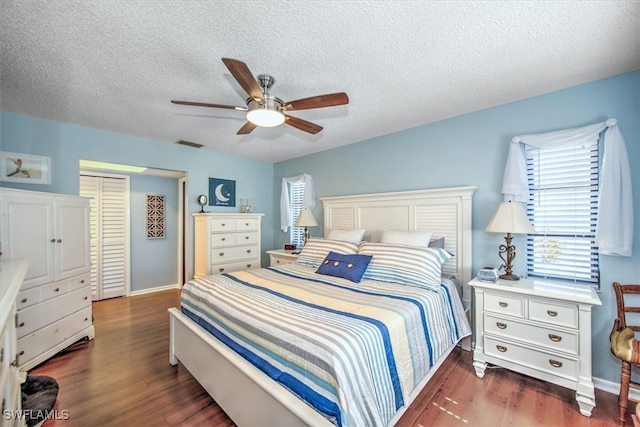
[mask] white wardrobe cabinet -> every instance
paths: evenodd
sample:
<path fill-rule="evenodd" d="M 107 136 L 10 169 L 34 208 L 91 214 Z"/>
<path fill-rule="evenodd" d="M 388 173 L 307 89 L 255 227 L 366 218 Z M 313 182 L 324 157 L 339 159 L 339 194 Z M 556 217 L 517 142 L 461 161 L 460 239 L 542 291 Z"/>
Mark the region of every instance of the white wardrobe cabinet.
<path fill-rule="evenodd" d="M 89 200 L 82 197 L 0 188 L 0 241 L 3 259 L 26 258 L 31 260 L 16 302 L 17 313 L 16 320 L 20 368 L 25 371 L 42 362 L 83 337 L 94 338 L 95 334 L 92 323 L 91 308 L 89 233 Z"/>

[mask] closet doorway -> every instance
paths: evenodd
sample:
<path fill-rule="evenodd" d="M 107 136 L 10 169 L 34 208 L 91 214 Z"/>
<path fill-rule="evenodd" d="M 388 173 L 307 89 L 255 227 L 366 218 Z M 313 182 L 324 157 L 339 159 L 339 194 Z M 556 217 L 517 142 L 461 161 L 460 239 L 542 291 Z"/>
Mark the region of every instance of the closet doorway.
<path fill-rule="evenodd" d="M 127 295 L 130 293 L 129 231 L 129 176 L 87 172 L 80 172 L 80 196 L 91 197 L 90 231 L 91 237 L 90 246 L 92 267 L 91 272 L 92 300 L 99 300 Z"/>

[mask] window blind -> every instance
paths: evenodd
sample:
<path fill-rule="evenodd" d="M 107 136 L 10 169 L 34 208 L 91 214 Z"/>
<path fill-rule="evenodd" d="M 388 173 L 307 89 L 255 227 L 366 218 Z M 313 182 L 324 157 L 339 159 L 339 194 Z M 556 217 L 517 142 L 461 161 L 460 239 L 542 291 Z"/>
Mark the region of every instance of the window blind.
<path fill-rule="evenodd" d="M 304 245 L 304 227 L 295 227 L 295 224 L 299 215 L 303 208 L 303 200 L 305 188 L 304 182 L 301 183 L 294 183 L 290 184 L 290 213 L 289 218 L 291 219 L 290 230 L 291 230 L 290 237 L 290 243 L 296 246 L 296 248 L 302 248 Z"/>
<path fill-rule="evenodd" d="M 590 284 L 599 283 L 599 257 L 595 240 L 598 198 L 598 140 L 593 143 L 577 147 L 543 148 L 527 147 L 527 172 L 530 191 L 530 196 L 527 206 L 527 214 L 537 233 L 527 237 L 527 275 L 549 278 L 567 279 Z"/>

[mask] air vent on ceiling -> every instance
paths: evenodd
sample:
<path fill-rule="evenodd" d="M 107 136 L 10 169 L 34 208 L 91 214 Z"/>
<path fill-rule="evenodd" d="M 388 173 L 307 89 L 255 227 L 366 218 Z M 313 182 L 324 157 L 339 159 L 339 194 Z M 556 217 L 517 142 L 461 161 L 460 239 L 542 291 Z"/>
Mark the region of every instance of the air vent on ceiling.
<path fill-rule="evenodd" d="M 195 148 L 200 148 L 204 146 L 201 144 L 196 143 L 184 140 L 179 140 L 175 143 L 178 144 L 183 145 Z"/>

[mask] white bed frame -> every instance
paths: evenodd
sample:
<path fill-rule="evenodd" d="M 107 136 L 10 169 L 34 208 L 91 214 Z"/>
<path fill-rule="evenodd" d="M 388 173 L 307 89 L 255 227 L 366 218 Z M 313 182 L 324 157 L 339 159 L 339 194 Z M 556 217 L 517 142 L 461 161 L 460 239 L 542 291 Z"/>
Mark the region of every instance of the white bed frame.
<path fill-rule="evenodd" d="M 315 410 L 254 366 L 238 355 L 175 308 L 170 308 L 170 364 L 175 366 L 179 361 L 183 364 L 227 414 L 239 426 L 300 426 L 329 427 L 333 425 Z M 330 229 L 367 229 L 365 240 L 378 241 L 383 230 L 416 231 L 431 231 L 434 238 L 445 237 L 445 248 L 456 255 L 446 264 L 443 271 L 456 275 L 462 285 L 464 306 L 469 307 L 470 295 L 467 285 L 471 277 L 472 196 L 476 187 L 449 188 L 321 198 L 324 206 L 324 229 L 326 234 Z M 414 391 L 405 405 L 388 424 L 393 426 L 451 352 L 453 345 L 439 360 Z"/>

